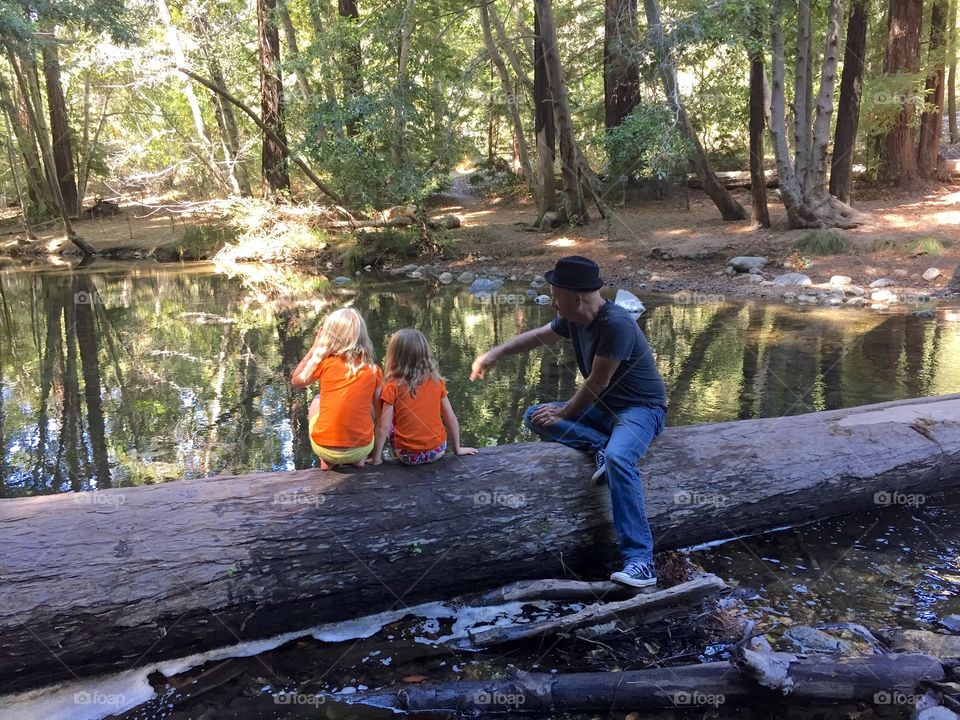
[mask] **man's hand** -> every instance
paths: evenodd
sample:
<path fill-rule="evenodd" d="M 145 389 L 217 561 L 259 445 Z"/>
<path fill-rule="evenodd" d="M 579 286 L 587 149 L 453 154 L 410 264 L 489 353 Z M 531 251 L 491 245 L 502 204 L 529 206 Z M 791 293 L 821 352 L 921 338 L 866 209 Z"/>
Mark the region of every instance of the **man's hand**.
<path fill-rule="evenodd" d="M 543 426 L 549 426 L 554 424 L 561 420 L 566 419 L 564 413 L 565 407 L 561 405 L 547 404 L 535 411 L 531 417 L 532 423 Z"/>
<path fill-rule="evenodd" d="M 479 356 L 473 362 L 471 368 L 470 380 L 474 381 L 478 379 L 484 379 L 488 369 L 495 363 L 499 356 L 499 352 L 494 348 Z"/>

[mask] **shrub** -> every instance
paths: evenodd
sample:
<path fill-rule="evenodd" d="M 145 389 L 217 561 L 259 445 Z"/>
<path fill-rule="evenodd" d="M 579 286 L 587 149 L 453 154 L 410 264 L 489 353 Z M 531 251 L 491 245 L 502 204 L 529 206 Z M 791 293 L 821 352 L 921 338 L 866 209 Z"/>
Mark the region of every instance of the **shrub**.
<path fill-rule="evenodd" d="M 844 254 L 850 251 L 850 243 L 846 236 L 836 230 L 813 230 L 803 235 L 793 246 L 796 251 L 809 256 L 820 256 Z"/>

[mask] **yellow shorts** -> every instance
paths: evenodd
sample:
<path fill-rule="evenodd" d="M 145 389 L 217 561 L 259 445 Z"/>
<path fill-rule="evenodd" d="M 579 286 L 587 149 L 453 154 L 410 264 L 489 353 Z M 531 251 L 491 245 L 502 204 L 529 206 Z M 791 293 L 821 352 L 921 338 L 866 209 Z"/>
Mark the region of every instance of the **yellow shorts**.
<path fill-rule="evenodd" d="M 312 448 L 315 454 L 329 464 L 352 464 L 368 457 L 373 450 L 375 443 L 375 439 L 371 439 L 368 445 L 361 447 L 338 450 L 325 448 L 316 444 L 313 439 L 312 434 L 318 415 L 314 415 L 309 419 L 308 428 Z"/>

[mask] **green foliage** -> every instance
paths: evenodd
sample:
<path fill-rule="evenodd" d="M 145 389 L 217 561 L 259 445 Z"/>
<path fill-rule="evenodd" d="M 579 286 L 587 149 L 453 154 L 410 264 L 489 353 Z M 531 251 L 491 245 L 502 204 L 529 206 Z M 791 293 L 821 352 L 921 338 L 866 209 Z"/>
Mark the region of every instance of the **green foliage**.
<path fill-rule="evenodd" d="M 912 246 L 911 254 L 916 255 L 941 255 L 945 250 L 951 246 L 951 242 L 944 239 L 933 237 L 925 237 L 915 241 Z"/>
<path fill-rule="evenodd" d="M 690 143 L 675 126 L 675 119 L 668 108 L 659 104 L 640 102 L 620 125 L 607 131 L 598 139 L 608 158 L 607 176 L 615 178 L 620 176 L 666 178 L 685 168 L 691 148 Z"/>
<path fill-rule="evenodd" d="M 825 230 L 813 230 L 804 234 L 793 246 L 796 251 L 802 254 L 812 256 L 824 256 L 844 254 L 850 251 L 850 243 L 844 234 L 836 230 L 827 229 Z"/>

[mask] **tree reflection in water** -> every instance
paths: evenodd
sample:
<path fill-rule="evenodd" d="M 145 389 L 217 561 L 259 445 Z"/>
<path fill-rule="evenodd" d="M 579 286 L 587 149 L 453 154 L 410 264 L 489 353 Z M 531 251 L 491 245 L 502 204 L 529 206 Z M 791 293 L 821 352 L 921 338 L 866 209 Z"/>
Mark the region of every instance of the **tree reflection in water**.
<path fill-rule="evenodd" d="M 392 331 L 405 326 L 423 329 L 433 344 L 467 443 L 482 446 L 530 439 L 519 421 L 527 404 L 571 396 L 578 381 L 573 355 L 566 347 L 504 358 L 484 383 L 468 382 L 471 359 L 493 344 L 551 319 L 553 309 L 527 301 L 523 286 L 505 289 L 515 300 L 498 303 L 477 299 L 463 288 L 366 276 L 348 287 L 330 285 L 321 277 L 274 270 L 270 281 L 255 273 L 229 277 L 206 267 L 96 267 L 69 271 L 10 269 L 0 274 L 0 445 L 1 495 L 14 496 L 313 466 L 306 421 L 310 392 L 290 388 L 288 378 L 326 312 L 347 303 L 366 317 L 379 358 Z M 791 414 L 907 397 L 960 391 L 960 367 L 943 359 L 960 351 L 958 324 L 843 310 L 804 310 L 761 304 L 673 305 L 666 296 L 649 296 L 642 321 L 668 386 L 671 425 Z"/>

